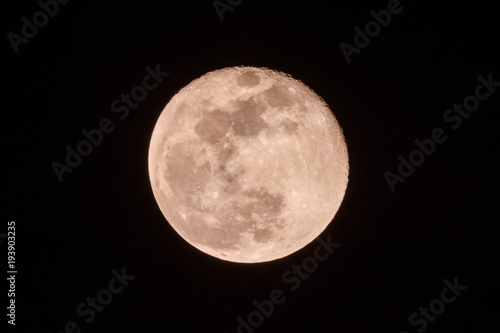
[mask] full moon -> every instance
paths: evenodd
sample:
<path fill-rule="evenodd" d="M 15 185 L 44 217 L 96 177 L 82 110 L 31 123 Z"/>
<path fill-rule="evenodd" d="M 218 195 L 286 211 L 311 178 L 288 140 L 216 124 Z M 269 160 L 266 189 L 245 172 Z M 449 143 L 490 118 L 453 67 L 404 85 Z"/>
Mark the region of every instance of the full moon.
<path fill-rule="evenodd" d="M 333 219 L 341 204 L 347 187 L 349 170 L 347 147 L 341 128 L 332 112 L 324 101 L 306 85 L 287 74 L 270 69 L 243 66 L 226 68 L 210 72 L 196 79 L 180 90 L 168 103 L 158 118 L 151 137 L 148 159 L 149 176 L 154 196 L 163 215 L 177 233 L 195 248 L 219 259 L 242 263 L 253 263 L 270 261 L 284 257 L 299 250 L 319 236 Z"/>

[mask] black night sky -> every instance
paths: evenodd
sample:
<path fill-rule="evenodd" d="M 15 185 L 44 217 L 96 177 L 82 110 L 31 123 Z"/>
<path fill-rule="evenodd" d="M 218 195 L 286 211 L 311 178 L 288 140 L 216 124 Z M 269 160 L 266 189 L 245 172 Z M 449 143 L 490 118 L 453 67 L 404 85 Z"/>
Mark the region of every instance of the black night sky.
<path fill-rule="evenodd" d="M 497 185 L 500 90 L 499 7 L 495 1 L 472 2 L 411 0 L 358 2 L 230 0 L 215 1 L 225 10 L 221 21 L 212 1 L 102 1 L 95 3 L 61 0 L 56 11 L 54 4 L 47 7 L 53 17 L 39 13 L 45 0 L 4 3 L 4 54 L 3 153 L 4 197 L 0 233 L 7 233 L 7 222 L 16 221 L 15 327 L 7 323 L 9 283 L 3 283 L 2 321 L 8 332 L 257 332 L 497 332 L 499 301 Z M 292 271 L 311 259 L 319 243 L 315 241 L 294 254 L 272 262 L 248 265 L 223 261 L 204 254 L 183 240 L 167 223 L 157 205 L 150 186 L 147 165 L 148 144 L 156 121 L 167 102 L 185 85 L 211 70 L 240 65 L 266 67 L 284 72 L 307 84 L 328 103 L 343 129 L 348 146 L 350 165 L 349 183 L 341 209 L 319 239 L 341 244 L 309 273 Z M 82 131 L 96 129 L 104 122 L 105 132 L 100 143 L 59 181 L 52 167 L 54 161 L 65 164 L 67 146 L 75 148 L 85 137 Z M 164 72 L 159 84 L 125 114 L 112 112 L 112 103 L 142 83 L 149 67 Z M 268 315 L 258 314 L 255 302 L 268 307 L 271 294 L 281 293 L 280 301 Z M 368 24 L 370 36 L 365 35 L 365 25 L 383 10 L 392 14 L 389 22 Z M 3 276 L 7 275 L 7 238 L 1 241 Z M 107 303 L 93 307 L 87 301 L 98 296 Z M 415 140 L 427 143 L 427 154 L 420 152 Z M 29 28 L 35 18 L 40 26 Z"/>

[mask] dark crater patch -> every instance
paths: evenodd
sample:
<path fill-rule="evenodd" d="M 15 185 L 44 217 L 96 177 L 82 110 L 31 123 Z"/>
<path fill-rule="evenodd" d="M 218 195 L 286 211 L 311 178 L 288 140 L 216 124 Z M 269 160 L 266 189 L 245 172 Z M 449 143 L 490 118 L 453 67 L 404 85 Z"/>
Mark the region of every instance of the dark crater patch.
<path fill-rule="evenodd" d="M 299 126 L 299 124 L 289 119 L 285 119 L 280 125 L 280 130 L 281 128 L 283 132 L 287 134 L 292 134 L 296 132 Z"/>
<path fill-rule="evenodd" d="M 238 85 L 244 87 L 252 87 L 257 85 L 260 83 L 260 79 L 258 75 L 254 71 L 250 70 L 238 76 L 237 81 Z"/>
<path fill-rule="evenodd" d="M 178 201 L 187 205 L 194 205 L 198 203 L 194 201 L 198 196 L 196 195 L 199 190 L 199 187 L 204 188 L 211 172 L 210 164 L 207 162 L 197 168 L 189 143 L 190 142 L 176 143 L 171 149 L 166 159 L 166 169 L 164 172 L 164 179 L 166 179 L 174 195 Z"/>
<path fill-rule="evenodd" d="M 231 114 L 231 119 L 232 125 L 235 135 L 246 137 L 256 136 L 261 130 L 267 127 L 267 125 L 261 116 L 265 110 L 262 106 L 257 103 L 252 98 L 247 101 L 238 101 L 238 108 L 235 112 Z"/>
<path fill-rule="evenodd" d="M 227 132 L 228 132 L 230 125 L 228 114 L 226 112 L 219 110 L 213 110 L 215 111 L 205 113 L 202 118 L 195 127 L 195 131 L 201 140 L 209 143 L 214 144 L 224 137 Z"/>
<path fill-rule="evenodd" d="M 226 170 L 224 166 L 222 166 L 213 173 L 216 178 L 221 180 L 222 191 L 228 195 L 232 195 L 237 193 L 241 190 L 241 186 L 239 180 L 245 171 L 241 170 L 235 173 L 231 173 Z"/>
<path fill-rule="evenodd" d="M 261 93 L 266 101 L 268 102 L 271 107 L 276 107 L 280 108 L 289 107 L 294 105 L 299 102 L 295 96 L 283 85 L 274 84 L 272 87 L 266 90 Z"/>
<path fill-rule="evenodd" d="M 262 187 L 258 190 L 254 190 L 246 191 L 245 193 L 250 200 L 250 203 L 245 205 L 243 208 L 243 213 L 249 215 L 253 212 L 261 217 L 272 216 L 279 214 L 284 206 L 284 197 L 280 194 L 270 194 L 266 188 Z"/>
<path fill-rule="evenodd" d="M 246 222 L 242 224 L 243 229 L 248 230 L 253 233 L 255 241 L 262 243 L 266 242 L 274 237 L 274 233 L 271 229 L 272 226 L 280 227 L 279 223 L 280 219 L 276 216 L 280 213 L 284 207 L 284 199 L 282 195 L 274 194 L 269 193 L 267 189 L 262 187 L 258 190 L 252 190 L 244 192 L 248 200 L 242 204 L 238 204 L 235 208 L 242 217 L 246 219 Z M 265 220 L 269 223 L 269 227 L 258 227 L 257 218 L 261 218 Z"/>
<path fill-rule="evenodd" d="M 254 235 L 253 239 L 257 242 L 262 243 L 266 242 L 273 238 L 274 234 L 269 228 L 265 228 L 267 229 L 258 229 L 253 233 Z"/>

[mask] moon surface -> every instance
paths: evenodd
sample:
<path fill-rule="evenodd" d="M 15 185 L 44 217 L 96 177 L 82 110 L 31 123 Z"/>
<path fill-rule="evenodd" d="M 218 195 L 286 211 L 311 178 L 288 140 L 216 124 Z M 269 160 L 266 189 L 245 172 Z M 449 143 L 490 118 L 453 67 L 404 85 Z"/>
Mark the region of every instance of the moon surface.
<path fill-rule="evenodd" d="M 161 113 L 153 131 L 149 148 L 148 163 L 151 186 L 158 206 L 169 223 L 182 238 L 201 251 L 223 260 L 242 263 L 252 263 L 269 261 L 284 257 L 302 248 L 319 236 L 333 219 L 342 202 L 348 182 L 349 169 L 347 147 L 342 130 L 332 112 L 321 98 L 303 83 L 284 73 L 265 68 L 247 67 L 231 67 L 210 72 L 191 82 L 172 98 Z"/>

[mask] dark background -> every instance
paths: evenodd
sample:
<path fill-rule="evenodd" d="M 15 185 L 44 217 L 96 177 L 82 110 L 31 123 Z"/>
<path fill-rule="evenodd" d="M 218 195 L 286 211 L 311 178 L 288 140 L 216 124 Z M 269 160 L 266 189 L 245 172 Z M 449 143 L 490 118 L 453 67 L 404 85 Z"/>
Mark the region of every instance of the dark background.
<path fill-rule="evenodd" d="M 6 221 L 16 220 L 17 256 L 16 332 L 63 332 L 66 322 L 75 320 L 84 332 L 236 332 L 238 315 L 245 318 L 254 308 L 251 301 L 267 299 L 274 288 L 284 290 L 287 300 L 254 332 L 417 332 L 408 322 L 408 316 L 440 295 L 445 278 L 469 286 L 425 331 L 430 332 L 492 332 L 498 330 L 498 288 L 497 225 L 498 120 L 500 88 L 455 131 L 441 119 L 444 111 L 473 93 L 480 75 L 499 81 L 498 8 L 495 1 L 463 2 L 401 1 L 404 8 L 348 65 L 338 45 L 342 42 L 353 43 L 355 25 L 362 28 L 371 19 L 370 10 L 386 9 L 388 1 L 356 2 L 347 1 L 325 2 L 245 0 L 220 21 L 211 1 L 123 1 L 73 2 L 61 6 L 58 14 L 15 54 L 6 36 L 4 42 L 3 160 L 4 186 L 1 233 L 7 230 Z M 316 242 L 281 260 L 253 265 L 236 264 L 213 258 L 188 245 L 166 222 L 153 197 L 147 171 L 147 156 L 150 136 L 160 112 L 173 95 L 191 81 L 209 71 L 236 65 L 262 66 L 282 71 L 306 83 L 328 103 L 343 129 L 349 149 L 350 179 L 344 201 L 334 220 L 320 237 L 343 244 L 293 293 L 281 279 L 282 273 L 312 254 Z M 105 116 L 117 126 L 88 157 L 59 183 L 50 165 L 55 160 L 64 163 L 66 144 L 74 147 L 83 138 L 81 130 L 95 128 Z M 427 138 L 435 127 L 442 127 L 449 138 L 392 193 L 383 176 L 385 171 L 397 172 L 399 153 L 406 157 L 416 148 L 412 140 Z M 142 82 L 146 67 L 158 65 L 171 75 L 122 121 L 109 109 L 112 101 Z M 112 269 L 122 270 L 137 277 L 88 325 L 75 313 L 76 306 L 107 286 Z M 29 18 L 40 9 L 35 0 L 4 3 L 4 37 L 10 31 L 20 34 L 23 15 Z"/>

